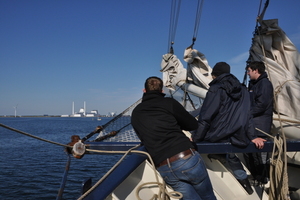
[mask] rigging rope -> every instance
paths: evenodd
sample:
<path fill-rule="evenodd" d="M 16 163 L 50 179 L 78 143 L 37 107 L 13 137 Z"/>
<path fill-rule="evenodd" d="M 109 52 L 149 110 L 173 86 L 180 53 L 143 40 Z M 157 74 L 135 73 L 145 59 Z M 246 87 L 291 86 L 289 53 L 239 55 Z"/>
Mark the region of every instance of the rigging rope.
<path fill-rule="evenodd" d="M 169 53 L 174 54 L 174 50 L 172 45 L 174 44 L 175 35 L 176 31 L 179 14 L 180 7 L 181 1 L 180 1 L 176 3 L 176 0 L 174 0 L 172 1 L 171 12 L 170 22 L 169 33 L 169 38 L 168 45 Z M 197 37 L 198 32 L 199 28 L 202 11 L 204 0 L 198 0 L 195 19 L 194 28 L 193 34 L 192 43 L 187 49 L 190 48 L 192 49 Z M 193 108 L 195 109 L 195 107 L 189 95 L 185 88 L 184 92 L 184 96 L 183 103 L 184 107 L 186 107 L 186 101 L 188 100 L 190 101 Z M 186 83 L 188 79 L 188 75 L 186 75 Z M 173 95 L 176 91 L 174 93 L 170 92 L 171 96 L 173 96 Z"/>
<path fill-rule="evenodd" d="M 174 43 L 175 37 L 178 21 L 180 8 L 181 2 L 181 0 L 173 0 L 171 6 L 170 22 L 169 29 L 168 47 L 167 52 L 171 53 L 172 54 L 174 53 L 173 46 L 172 46 Z"/>
<path fill-rule="evenodd" d="M 30 134 L 16 129 L 10 127 L 0 123 L 0 127 L 1 126 L 4 128 L 17 132 L 30 137 L 46 142 L 54 144 L 65 147 L 70 148 L 72 148 L 72 146 L 67 145 L 55 142 L 41 138 Z"/>
<path fill-rule="evenodd" d="M 196 17 L 195 23 L 194 30 L 193 38 L 196 38 L 198 33 L 200 22 L 202 11 L 204 0 L 198 0 L 197 8 Z"/>
<path fill-rule="evenodd" d="M 106 123 L 107 124 L 100 126 L 103 128 L 97 130 L 103 130 L 112 123 L 123 116 L 123 115 L 134 107 L 142 101 L 142 98 L 140 98 L 140 99 L 126 109 L 121 113 L 119 114 L 115 117 Z M 98 133 L 100 133 L 96 130 L 92 132 L 83 138 L 82 137 L 82 142 L 86 141 L 88 139 L 94 135 L 94 134 Z"/>
<path fill-rule="evenodd" d="M 187 50 L 189 48 L 193 49 L 193 46 L 196 40 L 199 28 L 200 22 L 202 11 L 204 0 L 198 0 L 197 7 L 196 15 L 195 19 L 194 30 L 193 34 L 192 43 L 188 48 L 187 46 Z"/>
<path fill-rule="evenodd" d="M 173 0 L 171 4 L 170 21 L 169 30 L 168 45 L 168 49 L 167 51 L 172 54 L 174 54 L 174 51 L 173 46 L 175 38 L 178 21 L 179 15 L 180 10 L 181 0 Z M 196 8 L 196 14 L 194 28 L 192 42 L 192 46 L 191 44 L 190 48 L 193 48 L 194 43 L 196 40 L 199 28 L 202 11 L 204 0 L 198 0 L 198 2 Z"/>
<path fill-rule="evenodd" d="M 197 36 L 199 28 L 200 22 L 202 11 L 204 0 L 198 0 L 196 15 L 194 27 L 193 37 L 192 40 L 192 44 L 188 47 L 185 49 L 193 49 L 193 47 L 195 43 Z M 187 89 L 187 85 L 184 90 L 184 100 L 183 105 L 186 109 L 187 103 L 187 101 L 191 101 L 190 102 L 194 110 L 196 110 L 196 109 L 193 102 L 188 93 L 186 87 Z M 186 75 L 186 82 L 188 82 L 188 72 Z"/>
<path fill-rule="evenodd" d="M 130 123 L 127 124 L 118 130 L 117 131 L 113 131 L 106 135 L 99 137 L 94 140 L 95 142 L 102 141 L 110 137 L 114 137 L 115 136 L 123 129 L 129 126 L 130 125 L 132 124 Z"/>

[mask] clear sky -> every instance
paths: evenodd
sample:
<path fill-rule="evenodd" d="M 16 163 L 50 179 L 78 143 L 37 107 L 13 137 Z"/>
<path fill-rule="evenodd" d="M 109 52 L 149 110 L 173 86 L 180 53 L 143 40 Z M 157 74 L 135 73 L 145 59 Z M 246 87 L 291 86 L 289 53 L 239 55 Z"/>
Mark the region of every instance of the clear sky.
<path fill-rule="evenodd" d="M 17 115 L 71 114 L 73 100 L 75 104 L 75 111 L 79 110 L 86 101 L 87 112 L 97 108 L 100 114 L 106 114 L 112 112 L 120 113 L 141 97 L 144 81 L 148 76 L 157 76 L 162 77 L 160 66 L 162 55 L 168 52 L 168 43 L 171 0 L 39 0 L 0 0 L 0 115 L 14 115 L 14 108 L 17 104 Z M 216 62 L 225 61 L 231 65 L 232 73 L 242 80 L 248 54 L 259 8 L 260 0 L 208 0 L 204 2 L 197 39 L 194 48 L 205 54 L 211 68 Z M 280 27 L 285 31 L 295 45 L 300 49 L 300 0 L 271 0 L 264 19 L 278 18 Z M 179 58 L 183 57 L 184 49 L 191 44 L 194 28 L 197 0 L 183 0 L 177 27 L 174 47 L 175 53 Z M 182 63 L 186 66 L 185 62 L 181 58 Z"/>

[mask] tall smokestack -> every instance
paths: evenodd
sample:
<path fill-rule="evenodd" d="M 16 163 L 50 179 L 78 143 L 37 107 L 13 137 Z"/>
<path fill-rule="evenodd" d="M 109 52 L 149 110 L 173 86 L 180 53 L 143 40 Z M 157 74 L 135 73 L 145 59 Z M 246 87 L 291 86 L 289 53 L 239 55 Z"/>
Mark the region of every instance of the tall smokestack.
<path fill-rule="evenodd" d="M 86 116 L 86 102 L 84 100 L 84 111 L 83 115 Z"/>

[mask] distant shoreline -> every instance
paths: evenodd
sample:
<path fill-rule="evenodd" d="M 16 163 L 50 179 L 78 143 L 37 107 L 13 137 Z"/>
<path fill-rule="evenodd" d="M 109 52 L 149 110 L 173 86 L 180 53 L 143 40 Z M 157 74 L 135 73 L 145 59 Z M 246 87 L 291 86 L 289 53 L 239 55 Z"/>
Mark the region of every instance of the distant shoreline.
<path fill-rule="evenodd" d="M 17 118 L 32 117 L 61 117 L 61 115 L 28 115 L 16 116 L 16 117 L 13 115 L 1 115 L 0 117 L 3 118 Z"/>
<path fill-rule="evenodd" d="M 0 118 L 24 118 L 29 117 L 33 118 L 42 117 L 55 117 L 64 118 L 68 118 L 68 117 L 64 117 L 66 116 L 62 117 L 61 115 L 28 115 L 16 116 L 16 117 L 13 115 L 0 115 Z M 95 117 L 97 116 L 93 117 L 71 117 L 69 116 L 69 118 L 99 118 L 97 117 L 99 116 Z M 100 115 L 99 117 L 104 118 L 108 116 L 102 116 Z"/>

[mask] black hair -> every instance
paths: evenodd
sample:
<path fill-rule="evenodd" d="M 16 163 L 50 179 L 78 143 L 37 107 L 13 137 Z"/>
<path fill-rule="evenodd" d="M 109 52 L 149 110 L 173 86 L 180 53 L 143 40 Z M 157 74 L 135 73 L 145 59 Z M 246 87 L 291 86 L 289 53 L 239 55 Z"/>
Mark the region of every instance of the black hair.
<path fill-rule="evenodd" d="M 246 66 L 246 71 L 249 67 L 252 71 L 257 69 L 259 73 L 259 74 L 263 74 L 265 71 L 265 66 L 263 62 L 259 61 L 254 61 L 250 63 Z"/>

